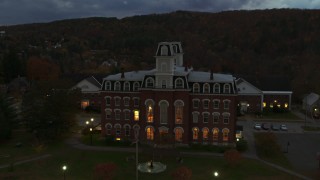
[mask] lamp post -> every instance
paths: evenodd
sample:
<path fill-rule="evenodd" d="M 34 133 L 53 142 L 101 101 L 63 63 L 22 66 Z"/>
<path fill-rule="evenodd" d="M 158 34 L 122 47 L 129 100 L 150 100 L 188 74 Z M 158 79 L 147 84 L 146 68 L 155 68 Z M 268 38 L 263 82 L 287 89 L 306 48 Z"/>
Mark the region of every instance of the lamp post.
<path fill-rule="evenodd" d="M 64 180 L 67 179 L 65 177 L 65 173 L 67 169 L 67 167 L 68 166 L 64 165 L 62 167 L 63 172 Z"/>
<path fill-rule="evenodd" d="M 93 128 L 93 124 L 94 118 L 91 118 L 90 121 L 86 121 L 86 125 L 89 125 L 90 123 L 90 130 L 89 128 L 90 132 L 90 145 L 92 145 L 92 136 Z"/>

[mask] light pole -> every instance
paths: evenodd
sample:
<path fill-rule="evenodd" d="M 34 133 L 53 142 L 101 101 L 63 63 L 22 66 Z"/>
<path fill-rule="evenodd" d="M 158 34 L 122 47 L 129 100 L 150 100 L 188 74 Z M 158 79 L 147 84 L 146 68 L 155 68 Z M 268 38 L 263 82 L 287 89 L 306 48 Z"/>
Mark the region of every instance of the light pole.
<path fill-rule="evenodd" d="M 86 125 L 89 125 L 90 123 L 90 130 L 89 128 L 90 132 L 90 145 L 92 145 L 92 138 L 93 128 L 93 124 L 94 118 L 90 118 L 92 119 L 90 121 L 86 121 Z"/>
<path fill-rule="evenodd" d="M 64 165 L 62 167 L 64 178 L 64 180 L 67 179 L 65 177 L 65 173 L 67 169 L 67 167 L 68 166 Z"/>

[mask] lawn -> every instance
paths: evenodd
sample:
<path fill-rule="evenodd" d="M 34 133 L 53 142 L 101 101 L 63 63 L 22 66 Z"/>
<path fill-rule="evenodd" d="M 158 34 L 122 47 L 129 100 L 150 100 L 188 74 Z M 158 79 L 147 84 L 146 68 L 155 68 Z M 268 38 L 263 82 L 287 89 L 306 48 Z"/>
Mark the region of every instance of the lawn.
<path fill-rule="evenodd" d="M 279 120 L 279 119 L 281 120 L 285 120 L 289 121 L 294 120 L 301 120 L 300 118 L 295 115 L 291 112 L 281 112 L 277 113 L 271 112 L 265 112 L 262 114 L 262 118 L 264 119 Z"/>
<path fill-rule="evenodd" d="M 37 156 L 43 154 L 51 154 L 51 157 L 15 166 L 13 171 L 9 171 L 9 168 L 0 169 L 0 179 L 24 179 L 28 180 L 45 179 L 63 179 L 62 165 L 66 164 L 68 168 L 66 172 L 66 179 L 73 179 L 77 180 L 82 179 L 93 179 L 93 170 L 96 164 L 106 162 L 114 162 L 118 167 L 115 179 L 134 179 L 135 175 L 135 161 L 133 160 L 127 161 L 125 157 L 134 156 L 134 153 L 107 152 L 95 151 L 88 151 L 76 149 L 64 144 L 63 142 L 58 142 L 47 146 L 40 152 L 35 151 L 32 147 L 28 148 L 27 145 L 20 148 L 13 147 L 10 143 L 2 146 L 1 150 L 4 150 L 8 152 L 15 152 L 22 157 L 25 152 L 27 156 Z M 231 167 L 225 162 L 224 158 L 218 157 L 213 158 L 187 157 L 183 157 L 183 163 L 181 164 L 177 162 L 175 157 L 171 156 L 157 156 L 154 161 L 160 161 L 168 166 L 165 172 L 157 174 L 151 174 L 139 173 L 139 179 L 143 180 L 152 178 L 153 180 L 168 179 L 172 179 L 171 174 L 178 166 L 188 166 L 192 171 L 192 179 L 213 179 L 212 171 L 218 171 L 220 175 L 220 179 L 257 179 L 261 178 L 294 179 L 294 177 L 279 171 L 254 160 L 243 159 L 241 163 L 237 166 Z M 148 162 L 151 158 L 150 154 L 139 153 L 139 162 Z M 0 161 L 1 166 L 4 162 Z"/>

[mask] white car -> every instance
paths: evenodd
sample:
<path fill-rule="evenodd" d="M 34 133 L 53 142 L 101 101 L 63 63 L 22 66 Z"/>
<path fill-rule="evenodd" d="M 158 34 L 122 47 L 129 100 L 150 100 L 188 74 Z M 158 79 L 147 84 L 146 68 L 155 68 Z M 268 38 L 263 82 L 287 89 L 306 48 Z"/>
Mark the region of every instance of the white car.
<path fill-rule="evenodd" d="M 260 123 L 256 123 L 254 127 L 256 130 L 260 130 L 261 128 L 261 124 Z"/>
<path fill-rule="evenodd" d="M 280 130 L 285 131 L 287 131 L 288 130 L 286 125 L 285 124 L 281 124 L 283 125 L 280 125 Z"/>

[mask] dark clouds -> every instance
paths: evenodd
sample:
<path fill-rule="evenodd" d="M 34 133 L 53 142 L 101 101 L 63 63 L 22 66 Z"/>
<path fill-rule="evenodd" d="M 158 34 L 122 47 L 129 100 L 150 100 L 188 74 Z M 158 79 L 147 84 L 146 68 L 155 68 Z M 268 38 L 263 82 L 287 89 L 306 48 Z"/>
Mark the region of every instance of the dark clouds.
<path fill-rule="evenodd" d="M 292 8 L 315 9 L 320 8 L 320 0 L 0 0 L 0 25 L 6 25 L 39 22 L 46 22 L 55 20 L 96 16 L 111 17 L 116 17 L 120 18 L 128 16 L 156 13 L 162 13 L 180 10 L 215 12 L 227 10 L 244 9 L 257 9 L 280 8 Z"/>

